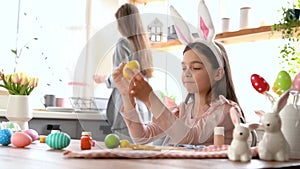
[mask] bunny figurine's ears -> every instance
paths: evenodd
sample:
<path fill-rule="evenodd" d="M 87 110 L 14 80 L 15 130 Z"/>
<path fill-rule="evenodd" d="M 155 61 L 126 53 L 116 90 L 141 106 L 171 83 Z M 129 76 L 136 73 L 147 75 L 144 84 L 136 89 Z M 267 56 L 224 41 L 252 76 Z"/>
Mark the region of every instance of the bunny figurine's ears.
<path fill-rule="evenodd" d="M 274 113 L 279 113 L 281 110 L 286 104 L 289 96 L 290 90 L 288 90 L 284 92 L 277 101 L 274 105 L 274 110 L 273 108 Z"/>
<path fill-rule="evenodd" d="M 242 115 L 241 114 L 241 110 L 237 107 L 234 107 L 230 108 L 230 116 L 232 121 L 234 125 L 239 125 L 243 122 L 242 121 L 246 123 L 246 122 Z"/>
<path fill-rule="evenodd" d="M 222 56 L 220 50 L 216 44 L 214 43 L 215 35 L 215 31 L 213 23 L 209 12 L 204 0 L 200 0 L 198 7 L 198 31 L 196 32 L 191 32 L 189 26 L 178 12 L 173 6 L 170 6 L 170 13 L 171 13 L 175 28 L 175 30 L 181 43 L 187 45 L 192 42 L 199 41 L 203 43 L 209 47 L 212 51 L 216 57 L 218 61 L 220 66 L 223 67 L 223 61 Z M 198 34 L 200 36 L 194 36 L 193 37 L 194 33 Z"/>

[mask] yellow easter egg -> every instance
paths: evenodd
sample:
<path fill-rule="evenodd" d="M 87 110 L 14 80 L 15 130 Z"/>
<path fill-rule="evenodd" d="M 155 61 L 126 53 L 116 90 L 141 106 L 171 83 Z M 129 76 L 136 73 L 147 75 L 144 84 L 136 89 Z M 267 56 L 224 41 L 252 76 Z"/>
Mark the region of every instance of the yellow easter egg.
<path fill-rule="evenodd" d="M 128 62 L 127 63 L 124 67 L 123 70 L 123 75 L 126 79 L 130 80 L 130 78 L 126 71 L 125 72 L 126 68 L 128 68 L 133 71 L 135 69 L 136 69 L 140 70 L 140 66 L 138 61 L 136 60 L 132 60 Z"/>

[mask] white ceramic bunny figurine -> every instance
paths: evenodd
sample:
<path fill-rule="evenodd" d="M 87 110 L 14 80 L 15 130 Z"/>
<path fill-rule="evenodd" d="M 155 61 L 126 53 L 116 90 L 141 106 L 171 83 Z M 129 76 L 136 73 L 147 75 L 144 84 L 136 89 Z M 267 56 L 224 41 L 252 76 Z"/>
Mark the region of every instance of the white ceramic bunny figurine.
<path fill-rule="evenodd" d="M 252 152 L 249 145 L 247 141 L 249 137 L 250 133 L 250 130 L 252 130 L 256 129 L 259 125 L 260 124 L 245 124 L 241 123 L 239 114 L 232 108 L 230 111 L 231 118 L 233 123 L 235 126 L 233 133 L 233 139 L 230 145 L 227 153 L 229 160 L 236 161 L 248 162 L 249 161 L 252 159 Z"/>
<path fill-rule="evenodd" d="M 274 108 L 273 112 L 269 113 L 265 113 L 264 111 L 256 111 L 255 113 L 261 117 L 263 127 L 264 127 L 265 131 L 262 139 L 259 143 L 258 146 L 258 150 L 259 158 L 263 160 L 287 161 L 289 160 L 290 147 L 283 134 L 281 130 L 281 119 L 279 115 L 280 110 L 283 108 L 287 101 L 289 91 L 287 91 L 281 96 L 274 106 Z"/>

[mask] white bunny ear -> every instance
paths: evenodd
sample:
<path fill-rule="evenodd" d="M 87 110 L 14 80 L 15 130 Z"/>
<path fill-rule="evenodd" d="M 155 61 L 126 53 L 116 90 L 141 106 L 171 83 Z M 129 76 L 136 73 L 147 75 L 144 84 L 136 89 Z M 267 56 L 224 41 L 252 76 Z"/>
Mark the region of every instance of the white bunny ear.
<path fill-rule="evenodd" d="M 190 30 L 188 26 L 185 21 L 184 21 L 182 17 L 172 5 L 170 7 L 170 13 L 171 13 L 175 28 L 177 34 L 179 39 L 183 44 L 187 45 L 188 43 L 193 41 Z"/>
<path fill-rule="evenodd" d="M 204 1 L 205 0 L 200 0 L 198 7 L 198 26 L 200 28 L 198 28 L 201 34 L 205 40 L 213 42 L 215 38 L 215 31 L 213 23 L 208 9 Z"/>
<path fill-rule="evenodd" d="M 241 119 L 237 109 L 234 107 L 233 106 L 230 110 L 230 116 L 232 121 L 235 126 L 238 125 L 240 125 L 241 121 Z"/>
<path fill-rule="evenodd" d="M 279 113 L 281 110 L 286 104 L 289 96 L 290 90 L 288 90 L 284 93 L 283 93 L 275 104 L 274 107 L 274 113 Z"/>

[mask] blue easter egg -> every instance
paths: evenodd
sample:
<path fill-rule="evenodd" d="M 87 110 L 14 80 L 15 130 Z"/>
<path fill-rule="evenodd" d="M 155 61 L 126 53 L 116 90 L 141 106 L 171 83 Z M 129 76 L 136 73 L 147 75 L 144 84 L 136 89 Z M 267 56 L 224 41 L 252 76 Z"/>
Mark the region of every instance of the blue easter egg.
<path fill-rule="evenodd" d="M 55 132 L 57 133 L 52 133 L 47 136 L 46 139 L 46 144 L 50 147 L 54 149 L 62 149 L 66 147 L 70 144 L 71 138 L 67 133 L 61 132 Z"/>
<path fill-rule="evenodd" d="M 11 142 L 12 131 L 9 129 L 5 128 L 5 129 L 0 130 L 0 144 L 4 146 L 8 146 Z"/>

